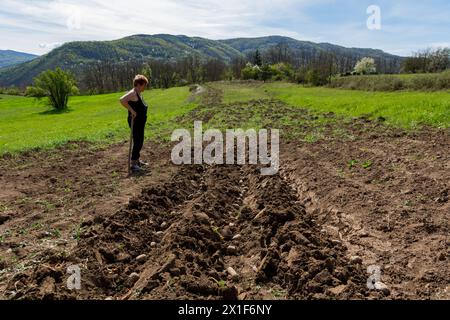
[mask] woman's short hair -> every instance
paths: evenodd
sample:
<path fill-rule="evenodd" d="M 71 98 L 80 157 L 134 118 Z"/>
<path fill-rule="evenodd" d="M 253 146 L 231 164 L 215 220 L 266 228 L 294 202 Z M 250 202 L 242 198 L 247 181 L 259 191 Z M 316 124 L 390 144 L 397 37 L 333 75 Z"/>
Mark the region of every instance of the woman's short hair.
<path fill-rule="evenodd" d="M 148 85 L 149 81 L 147 77 L 143 75 L 136 75 L 134 79 L 134 87 L 145 85 Z"/>

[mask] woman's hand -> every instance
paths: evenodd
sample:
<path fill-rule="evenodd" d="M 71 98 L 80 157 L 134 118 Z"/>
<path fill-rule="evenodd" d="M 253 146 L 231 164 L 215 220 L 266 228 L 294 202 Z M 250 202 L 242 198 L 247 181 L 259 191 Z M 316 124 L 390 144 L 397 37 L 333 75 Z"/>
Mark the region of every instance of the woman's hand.
<path fill-rule="evenodd" d="M 135 98 L 137 98 L 134 90 L 132 90 L 126 94 L 122 97 L 120 98 L 120 102 L 122 105 L 124 107 L 129 111 L 133 119 L 137 117 L 137 113 L 132 108 L 129 104 L 129 101 L 134 101 Z"/>

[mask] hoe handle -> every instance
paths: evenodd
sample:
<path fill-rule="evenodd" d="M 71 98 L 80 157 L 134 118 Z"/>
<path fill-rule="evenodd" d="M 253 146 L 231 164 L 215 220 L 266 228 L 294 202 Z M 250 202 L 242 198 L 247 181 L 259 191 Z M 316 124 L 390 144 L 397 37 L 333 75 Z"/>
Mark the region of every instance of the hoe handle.
<path fill-rule="evenodd" d="M 133 143 L 134 124 L 134 117 L 132 117 L 131 120 L 131 125 L 130 142 L 129 146 L 128 161 L 128 172 L 130 176 L 131 174 L 131 163 Z"/>

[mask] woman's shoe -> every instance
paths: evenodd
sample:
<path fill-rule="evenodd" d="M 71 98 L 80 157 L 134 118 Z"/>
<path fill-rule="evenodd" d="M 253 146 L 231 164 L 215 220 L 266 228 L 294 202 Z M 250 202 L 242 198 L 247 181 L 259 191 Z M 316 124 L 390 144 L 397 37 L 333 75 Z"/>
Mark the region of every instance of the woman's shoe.
<path fill-rule="evenodd" d="M 138 164 L 134 164 L 130 166 L 132 167 L 130 168 L 132 173 L 136 174 L 137 173 L 142 173 L 143 171 L 143 170 Z"/>
<path fill-rule="evenodd" d="M 141 160 L 139 160 L 138 165 L 141 167 L 149 166 L 149 163 L 145 162 Z"/>

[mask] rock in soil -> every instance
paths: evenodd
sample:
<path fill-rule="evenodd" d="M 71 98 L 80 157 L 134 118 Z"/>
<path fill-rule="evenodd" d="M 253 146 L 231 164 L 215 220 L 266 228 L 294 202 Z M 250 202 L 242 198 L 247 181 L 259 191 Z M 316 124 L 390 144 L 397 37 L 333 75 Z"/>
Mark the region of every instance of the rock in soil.
<path fill-rule="evenodd" d="M 234 246 L 228 246 L 227 249 L 228 254 L 233 255 L 235 255 L 237 252 L 237 248 Z"/>
<path fill-rule="evenodd" d="M 351 257 L 350 258 L 350 262 L 354 263 L 355 264 L 362 264 L 363 261 L 361 257 L 357 256 L 353 256 Z"/>
<path fill-rule="evenodd" d="M 227 271 L 228 273 L 233 280 L 235 280 L 239 279 L 239 275 L 238 274 L 234 269 L 235 268 L 229 267 L 228 266 Z"/>
<path fill-rule="evenodd" d="M 385 284 L 381 282 L 376 282 L 374 285 L 375 289 L 379 291 L 380 291 L 387 296 L 388 295 L 390 295 L 390 291 L 386 284 Z"/>
<path fill-rule="evenodd" d="M 147 255 L 146 254 L 142 254 L 140 255 L 136 258 L 136 259 L 137 262 L 141 263 L 146 262 L 147 258 Z"/>

